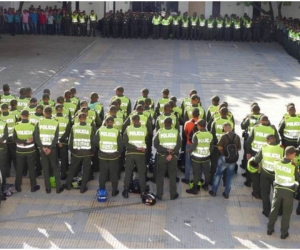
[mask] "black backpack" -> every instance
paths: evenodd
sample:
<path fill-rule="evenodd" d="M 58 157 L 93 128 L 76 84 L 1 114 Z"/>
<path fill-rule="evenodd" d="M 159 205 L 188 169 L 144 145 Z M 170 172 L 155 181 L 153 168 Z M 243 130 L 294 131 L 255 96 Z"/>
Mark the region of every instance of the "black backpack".
<path fill-rule="evenodd" d="M 189 137 L 190 141 L 192 142 L 193 135 L 198 131 L 197 124 L 193 119 L 192 122 L 194 122 L 194 127 L 192 131 L 190 132 Z"/>
<path fill-rule="evenodd" d="M 226 135 L 229 141 L 229 143 L 224 151 L 225 161 L 227 163 L 236 163 L 238 160 L 239 156 L 237 148 L 234 142 L 236 137 L 236 134 L 231 141 L 230 138 L 227 133 Z"/>

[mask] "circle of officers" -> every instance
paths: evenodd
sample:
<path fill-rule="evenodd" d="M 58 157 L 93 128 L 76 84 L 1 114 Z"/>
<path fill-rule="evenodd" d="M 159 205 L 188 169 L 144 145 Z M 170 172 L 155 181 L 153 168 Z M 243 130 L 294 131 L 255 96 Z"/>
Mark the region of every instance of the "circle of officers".
<path fill-rule="evenodd" d="M 122 196 L 127 199 L 131 193 L 139 193 L 143 203 L 147 205 L 154 205 L 157 199 L 162 201 L 164 194 L 164 185 L 165 177 L 169 178 L 169 196 L 172 201 L 179 197 L 176 184 L 179 180 L 177 174 L 179 166 L 185 176 L 180 181 L 187 185 L 186 193 L 196 196 L 200 190 L 206 191 L 215 198 L 222 178 L 224 188 L 223 195 L 225 199 L 229 198 L 233 176 L 238 170 L 239 152 L 242 148 L 240 136 L 235 133 L 235 122 L 233 114 L 229 110 L 228 103 L 223 101 L 217 96 L 211 97 L 211 104 L 205 112 L 195 88 L 177 106 L 177 98 L 170 95 L 169 89 L 163 89 L 161 97 L 155 105 L 146 88 L 141 90 L 141 97 L 135 101 L 133 111 L 130 98 L 124 95 L 124 88 L 120 86 L 116 88 L 106 113 L 97 93 L 91 93 L 89 101 L 81 100 L 77 97 L 75 88 L 65 91 L 63 96 L 57 97 L 55 102 L 51 97 L 49 89 L 44 89 L 42 99 L 38 100 L 32 96 L 32 88 L 21 88 L 17 97 L 11 94 L 9 85 L 5 83 L 0 100 L 1 104 L 0 127 L 0 168 L 2 176 L 1 197 L 4 201 L 10 194 L 11 185 L 6 182 L 13 166 L 16 172 L 14 187 L 17 192 L 22 192 L 22 178 L 29 173 L 31 192 L 37 192 L 40 188 L 35 178 L 43 174 L 46 193 L 51 193 L 52 188 L 56 188 L 56 194 L 76 187 L 84 194 L 88 189 L 88 182 L 94 178 L 93 174 L 99 171 L 99 187 L 96 198 L 101 202 L 107 200 L 106 182 L 111 181 L 111 193 L 113 197 L 119 195 L 118 184 L 122 171 L 125 171 Z M 293 103 L 287 104 L 287 111 L 277 129 L 261 111 L 258 103 L 252 103 L 249 112 L 241 123 L 244 140 L 244 152 L 240 167 L 246 171 L 243 175 L 246 179 L 244 185 L 252 189 L 252 197 L 262 200 L 262 214 L 269 218 L 267 234 L 272 235 L 278 215 L 282 215 L 281 226 L 281 239 L 287 238 L 294 198 L 299 199 L 298 188 L 300 157 L 297 147 L 300 143 L 300 117 Z M 156 184 L 156 195 L 152 194 L 147 183 L 150 180 Z M 295 213 L 300 214 L 300 202 Z M 153 176 L 149 178 L 147 172 L 152 172 Z M 273 199 L 269 198 L 273 187 Z M 152 146 L 156 149 L 153 157 Z"/>

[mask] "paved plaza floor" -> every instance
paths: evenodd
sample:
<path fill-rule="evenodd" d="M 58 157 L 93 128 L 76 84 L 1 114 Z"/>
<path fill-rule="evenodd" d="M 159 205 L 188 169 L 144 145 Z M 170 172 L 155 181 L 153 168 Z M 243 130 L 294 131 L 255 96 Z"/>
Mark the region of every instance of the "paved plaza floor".
<path fill-rule="evenodd" d="M 0 85 L 9 83 L 15 94 L 21 86 L 31 86 L 34 90 L 34 96 L 41 98 L 43 88 L 50 88 L 52 98 L 62 95 L 65 90 L 76 86 L 79 98 L 88 100 L 91 92 L 98 92 L 102 103 L 107 107 L 110 99 L 114 94 L 114 88 L 119 85 L 125 87 L 125 95 L 129 96 L 133 102 L 141 95 L 140 90 L 146 86 L 150 91 L 150 96 L 156 101 L 160 98 L 162 88 L 170 88 L 170 94 L 176 96 L 179 102 L 188 95 L 190 89 L 197 89 L 206 110 L 209 105 L 211 96 L 219 94 L 221 101 L 229 102 L 229 110 L 234 114 L 237 131 L 241 136 L 240 122 L 250 110 L 250 104 L 255 101 L 259 103 L 262 112 L 268 116 L 272 124 L 277 126 L 286 109 L 285 104 L 293 101 L 299 107 L 300 83 L 300 67 L 296 60 L 292 59 L 277 43 L 227 43 L 223 42 L 159 40 L 83 38 L 48 36 L 35 37 L 31 36 L 4 36 L 0 41 Z M 109 192 L 108 203 L 99 203 L 96 199 L 96 192 L 98 188 L 97 173 L 94 180 L 88 183 L 89 190 L 83 195 L 77 190 L 65 191 L 60 194 L 46 194 L 43 179 L 37 178 L 42 190 L 31 194 L 28 177 L 24 178 L 21 193 L 15 193 L 0 205 L 0 248 L 171 248 L 299 248 L 300 240 L 300 217 L 295 214 L 295 207 L 291 218 L 290 237 L 285 240 L 280 239 L 280 216 L 277 222 L 272 237 L 266 234 L 267 218 L 262 215 L 262 202 L 251 196 L 251 189 L 243 185 L 244 179 L 240 174 L 244 171 L 240 169 L 233 179 L 230 197 L 227 201 L 222 196 L 223 189 L 220 185 L 216 198 L 212 198 L 208 193 L 202 190 L 196 197 L 185 192 L 188 186 L 182 183 L 177 184 L 180 197 L 172 202 L 169 198 L 168 178 L 165 182 L 164 198 L 151 208 L 142 204 L 138 195 L 132 194 L 125 200 L 120 194 L 116 197 L 111 197 L 111 185 L 107 184 Z M 155 185 L 149 182 L 150 190 L 155 193 L 156 189 Z M 123 174 L 118 189 L 123 190 Z M 7 182 L 14 183 L 14 177 L 10 177 Z M 179 178 L 184 176 L 178 171 Z"/>

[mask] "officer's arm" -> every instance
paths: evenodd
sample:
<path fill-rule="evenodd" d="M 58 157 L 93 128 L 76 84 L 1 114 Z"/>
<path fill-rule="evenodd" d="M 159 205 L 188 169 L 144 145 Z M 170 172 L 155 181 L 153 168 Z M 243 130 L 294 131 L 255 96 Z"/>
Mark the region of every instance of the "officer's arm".
<path fill-rule="evenodd" d="M 211 117 L 211 113 L 209 109 L 207 112 L 206 119 L 206 121 L 209 122 Z"/>
<path fill-rule="evenodd" d="M 262 149 L 260 149 L 256 154 L 254 158 L 254 162 L 256 163 L 260 163 L 261 162 L 263 157 L 262 154 Z"/>
<path fill-rule="evenodd" d="M 118 151 L 120 155 L 121 155 L 123 151 L 123 146 L 124 148 L 122 139 L 121 134 L 119 131 L 118 136 L 117 142 L 118 144 Z"/>
<path fill-rule="evenodd" d="M 180 126 L 177 116 L 176 117 L 176 123 L 175 127 L 179 132 L 180 130 Z"/>
<path fill-rule="evenodd" d="M 235 123 L 234 116 L 232 114 L 231 120 L 234 126 L 235 129 Z M 234 132 L 234 129 L 233 130 Z"/>
<path fill-rule="evenodd" d="M 192 140 L 192 145 L 190 147 L 190 152 L 193 152 L 196 148 L 198 144 L 198 139 L 196 135 L 194 133 Z"/>
<path fill-rule="evenodd" d="M 280 141 L 279 135 L 276 128 L 274 127 L 273 127 L 275 131 L 275 135 L 276 141 L 279 145 Z"/>
<path fill-rule="evenodd" d="M 154 141 L 154 146 L 158 152 L 162 153 L 166 153 L 168 152 L 166 148 L 162 147 L 159 140 L 159 134 L 158 132 L 155 136 Z"/>
<path fill-rule="evenodd" d="M 212 125 L 214 121 L 214 119 L 212 115 L 210 119 L 208 122 L 207 127 L 208 131 L 212 131 Z"/>
<path fill-rule="evenodd" d="M 34 139 L 35 143 L 39 146 L 38 147 L 42 148 L 43 146 L 42 142 L 41 142 L 39 134 L 40 134 L 39 130 L 38 123 L 37 124 L 35 127 L 34 135 Z"/>
<path fill-rule="evenodd" d="M 96 126 L 94 122 L 91 123 L 92 131 L 93 136 L 95 134 L 97 130 Z"/>
<path fill-rule="evenodd" d="M 189 119 L 187 111 L 185 109 L 184 114 L 183 118 L 184 117 L 183 121 L 184 123 L 188 121 Z"/>
<path fill-rule="evenodd" d="M 203 109 L 204 114 L 202 119 L 205 120 L 206 120 L 206 113 L 203 107 L 202 111 Z"/>
<path fill-rule="evenodd" d="M 126 129 L 130 124 L 130 117 L 129 115 L 123 124 L 122 127 L 122 133 L 124 133 Z"/>
<path fill-rule="evenodd" d="M 123 134 L 123 139 L 124 147 L 126 147 L 127 148 L 129 144 L 128 141 L 129 143 L 129 139 L 127 134 L 127 130 L 125 130 Z"/>
<path fill-rule="evenodd" d="M 90 135 L 91 149 L 92 154 L 94 154 L 96 147 L 96 146 L 93 142 L 94 136 L 96 132 L 96 127 L 94 130 L 93 128 L 91 135 Z"/>
<path fill-rule="evenodd" d="M 161 128 L 160 127 L 159 119 L 156 119 L 155 126 L 156 131 L 157 131 Z"/>
<path fill-rule="evenodd" d="M 54 138 L 53 139 L 52 143 L 49 148 L 52 149 L 55 147 L 57 142 L 58 142 L 59 132 L 59 128 L 57 125 L 57 127 Z"/>
<path fill-rule="evenodd" d="M 213 151 L 214 149 L 214 144 L 213 140 L 211 140 L 210 147 L 210 155 Z"/>
<path fill-rule="evenodd" d="M 3 136 L 0 138 L 0 143 L 4 143 L 8 138 L 8 128 L 6 124 L 5 125 Z"/>
<path fill-rule="evenodd" d="M 147 130 L 147 134 L 152 135 L 153 134 L 152 127 L 152 123 L 149 117 L 147 120 L 146 126 Z"/>
<path fill-rule="evenodd" d="M 215 123 L 216 122 L 213 122 L 211 126 L 211 131 L 210 131 L 213 136 L 213 140 L 215 146 L 216 144 L 217 146 L 218 140 L 216 136 Z"/>
<path fill-rule="evenodd" d="M 252 128 L 250 132 L 249 136 L 246 142 L 245 147 L 246 153 L 249 154 L 251 153 L 251 143 L 253 142 L 254 138 L 254 128 Z"/>
<path fill-rule="evenodd" d="M 137 99 L 134 105 L 134 108 L 132 109 L 136 110 L 136 106 L 138 105 L 138 101 Z"/>
<path fill-rule="evenodd" d="M 96 133 L 93 137 L 92 143 L 94 147 L 98 147 L 99 145 L 99 139 L 100 141 L 99 134 L 99 128 Z"/>
<path fill-rule="evenodd" d="M 69 135 L 71 130 L 71 126 L 70 122 L 69 122 L 63 135 L 62 136 L 59 140 L 59 142 L 63 142 L 67 139 Z"/>
<path fill-rule="evenodd" d="M 280 123 L 279 125 L 278 132 L 280 135 L 281 139 L 283 139 L 283 132 L 285 128 L 285 119 L 283 118 Z"/>
<path fill-rule="evenodd" d="M 176 145 L 173 151 L 174 153 L 174 154 L 178 155 L 179 153 L 180 147 L 181 149 L 182 142 L 181 138 L 179 133 L 178 133 Z"/>
<path fill-rule="evenodd" d="M 73 139 L 74 141 L 73 128 L 70 133 L 70 135 L 68 143 L 68 148 L 72 153 L 74 149 L 73 148 Z"/>
<path fill-rule="evenodd" d="M 97 129 L 101 127 L 101 120 L 99 114 L 95 111 L 94 110 L 95 114 L 95 122 Z"/>
<path fill-rule="evenodd" d="M 128 97 L 129 102 L 127 106 L 127 115 L 128 117 L 130 113 L 131 115 L 131 110 L 132 110 L 131 106 L 131 102 L 129 98 Z"/>

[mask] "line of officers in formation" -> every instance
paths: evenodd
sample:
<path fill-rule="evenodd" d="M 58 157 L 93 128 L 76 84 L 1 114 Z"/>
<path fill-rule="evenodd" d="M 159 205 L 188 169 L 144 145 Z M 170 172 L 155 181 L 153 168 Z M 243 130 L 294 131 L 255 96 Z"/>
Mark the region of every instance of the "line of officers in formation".
<path fill-rule="evenodd" d="M 151 161 L 152 143 L 156 150 L 153 180 L 157 187 L 156 198 L 162 200 L 165 174 L 170 178 L 170 199 L 173 200 L 179 197 L 176 186 L 178 160 L 181 148 L 185 154 L 185 177 L 180 181 L 190 185 L 191 165 L 193 170 L 192 187 L 185 191 L 190 194 L 197 195 L 199 191 L 198 185 L 201 180 L 203 190 L 208 191 L 218 168 L 218 160 L 223 152 L 218 150 L 219 141 L 225 133 L 224 124 L 229 125 L 234 132 L 235 123 L 233 114 L 229 111 L 227 102 L 220 102 L 219 96 L 213 96 L 211 106 L 205 111 L 196 90 L 191 90 L 188 97 L 184 98 L 181 105 L 177 106 L 177 98 L 169 95 L 169 89 L 162 89 L 162 96 L 154 108 L 154 100 L 150 98 L 148 89 L 143 89 L 141 97 L 136 100 L 133 112 L 130 98 L 124 95 L 124 88 L 120 86 L 115 89 L 116 95 L 111 98 L 108 112 L 104 113 L 104 106 L 100 103 L 98 93 L 92 93 L 89 102 L 78 100 L 75 87 L 65 91 L 64 96 L 57 97 L 56 102 L 50 98 L 50 89 L 45 89 L 41 101 L 33 97 L 31 88 L 21 88 L 18 99 L 11 94 L 9 85 L 5 84 L 0 99 L 1 104 L 0 127 L 0 167 L 3 178 L 2 192 L 5 196 L 6 179 L 10 174 L 11 164 L 16 168 L 15 190 L 22 192 L 22 176 L 29 172 L 31 192 L 40 190 L 35 178 L 43 173 L 46 192 L 51 193 L 50 176 L 55 176 L 57 194 L 65 189 L 70 190 L 73 178 L 82 172 L 81 194 L 88 190 L 87 184 L 93 177 L 93 173 L 99 171 L 99 188 L 104 189 L 107 181 L 110 180 L 112 185 L 112 196 L 119 195 L 118 182 L 123 165 L 125 167 L 124 188 L 122 194 L 124 198 L 129 198 L 129 188 L 134 168 L 137 168 L 141 193 L 146 191 L 147 168 Z M 278 129 L 270 123 L 268 117 L 261 113 L 258 103 L 252 103 L 250 112 L 241 123 L 244 140 L 244 154 L 241 167 L 245 169 L 246 185 L 253 188 L 252 196 L 258 199 L 262 199 L 263 209 L 262 213 L 269 218 L 268 234 L 272 234 L 278 213 L 283 215 L 282 222 L 282 238 L 288 237 L 289 220 L 292 212 L 294 195 L 296 188 L 295 184 L 298 179 L 299 152 L 295 148 L 300 144 L 300 115 L 296 113 L 295 105 L 291 102 L 287 106 L 287 112 L 283 117 Z M 274 199 L 271 207 L 270 194 L 274 183 Z M 227 192 L 224 198 L 229 199 L 230 185 L 227 182 Z M 210 190 L 209 194 L 216 197 L 216 190 Z M 223 174 L 224 187 L 226 184 L 226 170 Z M 66 184 L 62 185 L 60 180 L 66 180 Z M 71 159 L 68 158 L 68 151 L 71 151 Z M 180 125 L 184 126 L 180 136 Z M 300 215 L 300 204 L 296 212 Z"/>
<path fill-rule="evenodd" d="M 227 14 L 223 17 L 220 15 L 216 17 L 211 16 L 207 18 L 203 15 L 198 16 L 196 12 L 190 17 L 186 11 L 183 15 L 180 11 L 171 14 L 166 12 L 158 13 L 136 13 L 129 11 L 124 14 L 121 10 L 114 13 L 106 13 L 104 17 L 101 21 L 101 25 L 103 37 L 110 37 L 111 35 L 115 38 L 137 38 L 139 37 L 147 39 L 152 34 L 153 39 L 161 38 L 166 39 L 170 37 L 173 39 L 200 40 L 208 40 L 243 41 L 271 41 L 271 35 L 274 25 L 268 16 L 261 17 L 257 17 L 252 20 L 246 13 L 241 17 L 234 15 L 228 16 Z"/>

